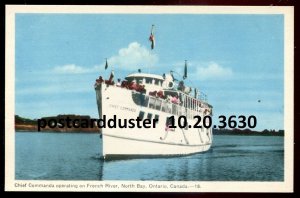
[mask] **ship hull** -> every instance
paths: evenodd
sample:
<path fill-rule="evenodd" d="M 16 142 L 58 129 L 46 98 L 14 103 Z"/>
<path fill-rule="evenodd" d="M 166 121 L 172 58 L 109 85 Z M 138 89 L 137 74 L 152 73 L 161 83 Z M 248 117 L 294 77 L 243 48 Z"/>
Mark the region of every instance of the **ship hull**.
<path fill-rule="evenodd" d="M 150 141 L 143 139 L 126 138 L 118 136 L 108 135 L 104 135 L 103 140 L 105 153 L 104 158 L 106 159 L 125 158 L 134 157 L 132 158 L 155 157 L 166 157 L 186 155 L 208 151 L 211 145 L 210 143 L 199 145 L 191 145 L 171 143 L 158 142 Z"/>
<path fill-rule="evenodd" d="M 124 120 L 135 119 L 143 112 L 144 118 L 158 118 L 159 120 L 155 127 L 147 128 L 140 128 L 136 127 L 132 128 L 127 127 L 121 128 L 117 126 L 115 127 L 110 127 L 106 126 L 101 129 L 102 135 L 102 156 L 106 159 L 117 158 L 140 157 L 155 157 L 160 156 L 164 157 L 175 156 L 204 152 L 210 149 L 212 142 L 212 129 L 207 129 L 189 128 L 185 129 L 177 128 L 172 130 L 170 129 L 166 129 L 166 119 L 171 116 L 174 116 L 177 121 L 179 115 L 186 115 L 186 110 L 182 107 L 178 107 L 176 110 L 176 114 L 174 115 L 174 107 L 169 106 L 170 111 L 165 110 L 161 111 L 164 107 L 153 106 L 155 107 L 150 108 L 150 104 L 137 104 L 133 97 L 142 97 L 146 96 L 134 91 L 118 87 L 104 84 L 96 85 L 96 94 L 99 116 L 101 120 L 105 114 L 106 120 L 117 118 L 116 122 L 118 125 L 118 120 L 121 120 L 122 125 L 124 126 Z M 188 119 L 188 123 L 194 126 L 196 120 Z M 173 104 L 165 104 L 169 105 Z"/>

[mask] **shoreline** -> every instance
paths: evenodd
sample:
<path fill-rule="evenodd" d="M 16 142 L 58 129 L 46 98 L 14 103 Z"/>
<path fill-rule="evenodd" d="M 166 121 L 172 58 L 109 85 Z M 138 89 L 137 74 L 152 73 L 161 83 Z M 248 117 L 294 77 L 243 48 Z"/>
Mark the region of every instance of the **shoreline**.
<path fill-rule="evenodd" d="M 16 125 L 15 128 L 15 132 L 20 132 L 24 133 L 28 132 L 41 133 L 47 132 L 45 133 L 77 133 L 96 134 L 101 134 L 101 129 L 97 128 L 88 128 L 88 130 L 86 129 L 74 129 L 72 128 L 67 130 L 63 129 L 54 129 L 46 128 L 40 131 L 38 131 L 36 126 L 33 125 L 24 127 L 23 126 L 21 127 Z M 267 132 L 269 133 L 259 132 L 252 132 L 242 133 L 238 133 L 234 131 L 226 132 L 221 132 L 218 130 L 214 129 L 213 131 L 213 135 L 219 136 L 217 135 L 221 135 L 244 136 L 275 136 L 284 137 L 284 134 L 280 133 L 275 133 Z"/>
<path fill-rule="evenodd" d="M 22 130 L 15 130 L 15 132 L 28 133 L 74 133 L 89 134 L 101 134 L 100 130 L 99 132 L 95 132 L 93 131 L 94 132 L 79 131 L 66 131 L 68 132 L 64 131 L 49 131 L 51 130 L 47 131 L 49 130 L 43 131 L 38 131 Z"/>
<path fill-rule="evenodd" d="M 63 133 L 96 133 L 101 134 L 101 128 L 99 128 L 95 125 L 90 125 L 90 127 L 86 128 L 73 128 L 75 127 L 70 128 L 66 127 L 60 128 L 59 127 L 51 128 L 47 126 L 39 131 L 38 130 L 37 121 L 35 118 L 34 120 L 26 118 L 21 117 L 17 115 L 15 115 L 15 131 L 20 132 L 40 132 Z M 266 129 L 262 131 L 255 131 L 251 129 L 242 129 L 235 128 L 231 129 L 212 129 L 213 136 L 214 135 L 229 135 L 252 136 L 284 136 L 284 130 L 277 130 L 277 131 L 270 129 Z M 69 117 L 79 119 L 83 118 L 84 119 L 91 119 L 91 117 L 89 116 L 76 115 L 70 114 L 65 114 L 67 115 L 62 115 L 47 117 L 42 118 L 47 120 L 54 119 L 63 119 L 67 117 L 68 118 Z"/>
<path fill-rule="evenodd" d="M 101 133 L 101 129 L 99 128 L 93 127 L 95 128 L 57 128 L 59 127 L 53 128 L 48 128 L 50 127 L 43 128 L 39 131 L 38 132 L 38 128 L 36 125 L 28 124 L 15 124 L 15 131 L 18 132 L 34 132 L 38 133 L 43 132 L 60 133 L 99 133 L 99 134 Z"/>
<path fill-rule="evenodd" d="M 99 132 L 92 132 L 76 131 L 61 132 L 59 131 L 37 131 L 21 130 L 17 130 L 14 132 L 27 133 L 65 133 L 63 134 L 70 133 L 87 134 L 101 134 L 100 130 Z M 223 135 L 224 136 L 255 136 L 272 137 L 284 137 L 284 135 L 272 135 L 256 134 L 223 134 L 217 133 L 219 134 L 212 134 L 215 136 Z"/>

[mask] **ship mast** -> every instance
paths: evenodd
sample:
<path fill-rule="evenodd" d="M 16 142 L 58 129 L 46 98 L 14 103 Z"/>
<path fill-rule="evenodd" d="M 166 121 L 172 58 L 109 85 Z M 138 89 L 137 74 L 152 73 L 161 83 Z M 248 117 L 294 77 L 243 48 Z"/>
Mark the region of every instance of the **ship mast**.
<path fill-rule="evenodd" d="M 183 79 L 183 80 L 187 78 L 187 60 L 185 60 L 184 72 Z"/>

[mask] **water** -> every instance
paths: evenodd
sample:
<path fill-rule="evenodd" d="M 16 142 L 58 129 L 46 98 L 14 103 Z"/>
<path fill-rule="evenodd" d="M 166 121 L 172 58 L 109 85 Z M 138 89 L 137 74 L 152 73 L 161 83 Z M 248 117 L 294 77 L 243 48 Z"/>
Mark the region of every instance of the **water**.
<path fill-rule="evenodd" d="M 33 180 L 139 180 L 180 181 L 283 181 L 283 174 L 284 170 L 283 161 L 284 156 L 283 137 L 249 136 L 224 136 L 220 135 L 214 136 L 214 142 L 211 150 L 207 152 L 183 157 L 169 158 L 141 159 L 118 160 L 105 162 L 101 159 L 99 134 L 69 133 L 47 133 L 25 132 L 16 132 L 16 162 L 16 179 Z"/>

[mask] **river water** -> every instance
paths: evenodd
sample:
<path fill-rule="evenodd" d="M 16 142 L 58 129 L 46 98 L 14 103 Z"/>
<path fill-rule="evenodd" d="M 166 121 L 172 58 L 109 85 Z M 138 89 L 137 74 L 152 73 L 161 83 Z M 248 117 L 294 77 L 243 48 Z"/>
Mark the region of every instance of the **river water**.
<path fill-rule="evenodd" d="M 284 152 L 283 137 L 257 136 L 242 136 L 220 135 L 214 136 L 214 140 L 212 148 L 208 152 L 191 155 L 183 157 L 163 158 L 118 160 L 112 161 L 103 161 L 101 158 L 101 148 L 99 134 L 71 133 L 56 133 L 16 132 L 15 151 L 15 178 L 25 180 L 146 180 L 169 181 L 283 181 L 284 174 Z"/>

